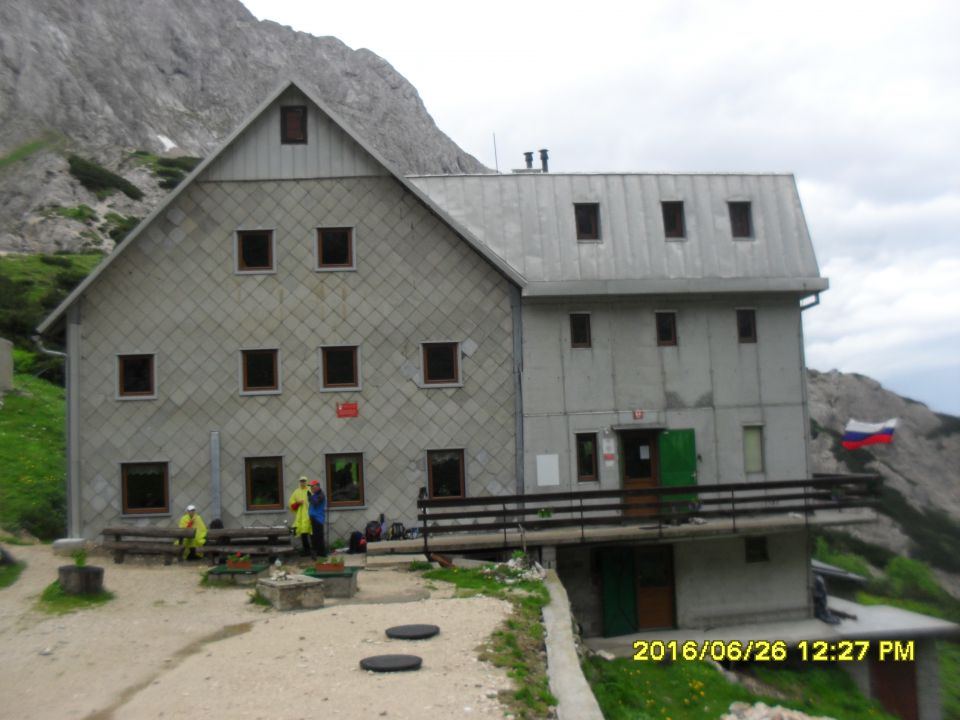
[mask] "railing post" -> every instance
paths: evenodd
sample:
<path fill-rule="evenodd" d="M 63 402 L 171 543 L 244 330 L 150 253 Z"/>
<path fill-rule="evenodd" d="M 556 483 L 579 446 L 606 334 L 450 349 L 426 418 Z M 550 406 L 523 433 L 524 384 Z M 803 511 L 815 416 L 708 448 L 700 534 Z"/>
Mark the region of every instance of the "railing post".
<path fill-rule="evenodd" d="M 735 492 L 732 488 L 730 492 L 731 500 L 731 512 L 733 528 L 733 532 L 737 532 L 736 515 Z"/>
<path fill-rule="evenodd" d="M 427 521 L 428 509 L 422 504 L 426 498 L 426 489 L 421 487 L 419 494 L 417 505 L 421 509 L 423 517 L 422 526 L 423 538 L 424 554 L 428 562 L 430 558 L 428 542 L 428 525 Z"/>

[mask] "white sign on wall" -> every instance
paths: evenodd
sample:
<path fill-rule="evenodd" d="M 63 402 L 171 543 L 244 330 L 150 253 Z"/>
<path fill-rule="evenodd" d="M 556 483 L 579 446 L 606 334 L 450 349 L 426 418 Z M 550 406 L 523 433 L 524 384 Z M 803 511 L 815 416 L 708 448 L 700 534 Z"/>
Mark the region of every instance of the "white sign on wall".
<path fill-rule="evenodd" d="M 616 460 L 616 444 L 614 438 L 604 438 L 602 442 L 603 457 L 606 467 L 610 468 L 614 467 Z"/>
<path fill-rule="evenodd" d="M 537 469 L 537 486 L 557 486 L 560 484 L 558 455 L 554 454 L 548 455 L 536 455 Z"/>

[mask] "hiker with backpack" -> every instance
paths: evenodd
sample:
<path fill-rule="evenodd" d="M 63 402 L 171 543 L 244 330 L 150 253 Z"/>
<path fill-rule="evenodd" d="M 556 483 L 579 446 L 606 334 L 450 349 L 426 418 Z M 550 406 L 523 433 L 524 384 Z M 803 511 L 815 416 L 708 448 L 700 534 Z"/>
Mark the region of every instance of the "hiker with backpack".
<path fill-rule="evenodd" d="M 312 525 L 308 510 L 309 494 L 307 487 L 308 480 L 307 476 L 300 476 L 299 481 L 299 486 L 291 495 L 288 503 L 289 509 L 295 514 L 292 526 L 294 534 L 301 538 L 302 548 L 301 555 L 305 557 L 309 555 L 316 556 L 311 550 L 310 539 L 312 532 Z"/>
<path fill-rule="evenodd" d="M 323 556 L 327 555 L 324 534 L 324 529 L 326 513 L 326 498 L 319 481 L 315 479 L 309 482 L 310 492 L 308 496 L 308 512 L 312 528 L 312 535 L 311 540 L 314 560 L 318 555 Z"/>

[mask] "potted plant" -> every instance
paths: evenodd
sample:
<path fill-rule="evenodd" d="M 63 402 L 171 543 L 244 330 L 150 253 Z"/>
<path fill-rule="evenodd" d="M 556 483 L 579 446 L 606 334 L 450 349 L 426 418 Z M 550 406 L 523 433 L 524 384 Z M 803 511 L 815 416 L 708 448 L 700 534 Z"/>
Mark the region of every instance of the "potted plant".
<path fill-rule="evenodd" d="M 58 579 L 63 590 L 69 594 L 97 594 L 103 591 L 103 579 L 104 571 L 102 567 L 86 565 L 87 553 L 85 549 L 78 549 L 72 555 L 74 565 L 66 565 L 58 567 Z"/>
<path fill-rule="evenodd" d="M 227 568 L 235 570 L 248 570 L 252 569 L 252 562 L 249 554 L 242 554 L 238 551 L 233 555 L 227 556 Z"/>
<path fill-rule="evenodd" d="M 537 511 L 538 518 L 543 519 L 547 519 L 552 518 L 553 514 L 551 508 L 542 508 Z"/>
<path fill-rule="evenodd" d="M 332 556 L 318 558 L 315 562 L 314 569 L 318 572 L 339 572 L 343 570 L 344 566 L 344 561 L 342 557 Z"/>

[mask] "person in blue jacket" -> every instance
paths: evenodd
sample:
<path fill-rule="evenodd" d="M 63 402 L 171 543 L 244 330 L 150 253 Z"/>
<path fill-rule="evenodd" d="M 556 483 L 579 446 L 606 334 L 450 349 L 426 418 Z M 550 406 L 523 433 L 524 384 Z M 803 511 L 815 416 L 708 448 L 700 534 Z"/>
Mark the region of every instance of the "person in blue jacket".
<path fill-rule="evenodd" d="M 312 540 L 311 544 L 314 556 L 326 556 L 326 547 L 324 537 L 324 528 L 326 516 L 326 498 L 321 487 L 319 480 L 315 479 L 310 482 L 310 491 L 308 497 L 308 510 L 312 528 Z"/>

